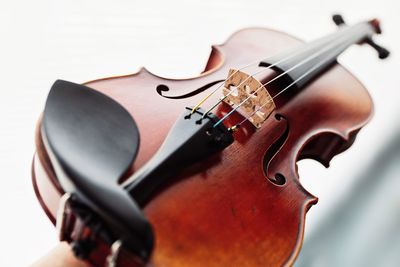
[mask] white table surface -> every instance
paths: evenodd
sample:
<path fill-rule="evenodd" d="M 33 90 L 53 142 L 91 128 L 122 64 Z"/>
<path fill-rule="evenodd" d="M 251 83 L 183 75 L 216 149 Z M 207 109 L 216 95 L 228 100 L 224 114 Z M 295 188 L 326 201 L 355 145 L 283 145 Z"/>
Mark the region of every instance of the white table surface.
<path fill-rule="evenodd" d="M 37 202 L 31 185 L 30 166 L 34 150 L 34 127 L 52 83 L 59 78 L 76 82 L 80 82 L 108 76 L 133 73 L 141 66 L 145 66 L 153 72 L 163 76 L 176 77 L 189 77 L 200 72 L 207 60 L 211 44 L 220 44 L 233 32 L 246 26 L 263 26 L 287 32 L 307 40 L 327 34 L 336 29 L 329 17 L 336 12 L 341 12 L 349 23 L 374 17 L 381 18 L 384 33 L 378 40 L 392 50 L 392 57 L 385 62 L 378 60 L 374 51 L 367 46 L 353 47 L 340 57 L 340 62 L 351 70 L 368 88 L 375 102 L 375 116 L 369 125 L 363 130 L 352 148 L 334 159 L 330 169 L 326 169 L 314 161 L 306 160 L 299 164 L 302 184 L 311 192 L 320 198 L 319 204 L 310 210 L 306 224 L 306 239 L 320 221 L 349 189 L 362 169 L 373 161 L 377 151 L 400 122 L 400 90 L 399 57 L 400 37 L 399 32 L 400 20 L 398 0 L 365 1 L 347 0 L 326 1 L 316 0 L 247 1 L 243 0 L 145 1 L 123 0 L 105 1 L 95 0 L 3 1 L 0 6 L 0 115 L 1 120 L 0 157 L 0 212 L 0 266 L 27 266 L 55 245 L 57 241 L 54 229 Z"/>

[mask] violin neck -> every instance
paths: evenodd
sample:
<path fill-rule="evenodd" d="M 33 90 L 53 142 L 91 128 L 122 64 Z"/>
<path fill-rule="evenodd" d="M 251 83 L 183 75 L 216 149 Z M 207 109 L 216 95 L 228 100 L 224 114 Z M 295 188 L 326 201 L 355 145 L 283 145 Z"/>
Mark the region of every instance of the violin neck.
<path fill-rule="evenodd" d="M 284 77 L 286 81 L 299 89 L 303 88 L 307 84 L 336 62 L 338 56 L 352 44 L 359 44 L 369 39 L 374 34 L 379 32 L 379 29 L 371 22 L 362 22 L 351 26 L 341 26 L 337 32 L 302 45 L 293 51 L 282 53 L 267 59 L 267 60 L 260 62 L 259 66 L 264 67 L 272 66 L 273 69 L 279 72 L 287 72 Z"/>

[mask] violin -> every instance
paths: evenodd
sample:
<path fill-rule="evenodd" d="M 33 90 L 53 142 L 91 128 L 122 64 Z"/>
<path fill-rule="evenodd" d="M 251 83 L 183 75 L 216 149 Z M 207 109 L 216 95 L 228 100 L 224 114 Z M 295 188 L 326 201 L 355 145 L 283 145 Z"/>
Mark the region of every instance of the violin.
<path fill-rule="evenodd" d="M 302 186 L 298 176 L 296 162 L 306 158 L 315 159 L 327 167 L 332 158 L 352 145 L 360 129 L 371 119 L 372 101 L 366 89 L 358 79 L 336 61 L 338 56 L 353 44 L 367 44 L 374 48 L 382 59 L 390 55 L 388 50 L 376 44 L 372 37 L 381 33 L 379 21 L 375 19 L 348 26 L 339 14 L 332 17 L 339 29 L 335 32 L 307 44 L 290 35 L 278 31 L 262 28 L 247 28 L 234 33 L 224 44 L 213 46 L 204 71 L 198 76 L 185 79 L 171 79 L 158 76 L 143 68 L 134 74 L 95 80 L 82 85 L 58 79 L 51 88 L 36 130 L 36 151 L 32 168 L 33 185 L 39 201 L 50 220 L 56 225 L 60 240 L 69 242 L 76 257 L 84 260 L 91 266 L 211 267 L 216 266 L 285 266 L 293 264 L 299 252 L 303 238 L 306 213 L 319 200 Z"/>

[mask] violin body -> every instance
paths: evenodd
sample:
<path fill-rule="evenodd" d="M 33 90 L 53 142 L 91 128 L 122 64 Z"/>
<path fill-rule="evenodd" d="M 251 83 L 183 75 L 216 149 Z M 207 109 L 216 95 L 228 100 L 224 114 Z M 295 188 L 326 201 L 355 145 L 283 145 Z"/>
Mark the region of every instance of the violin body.
<path fill-rule="evenodd" d="M 303 187 L 298 175 L 296 162 L 305 158 L 315 159 L 328 167 L 331 159 L 351 146 L 358 132 L 370 119 L 372 111 L 372 101 L 364 86 L 348 71 L 339 64 L 335 64 L 284 105 L 278 106 L 260 129 L 256 129 L 248 122 L 233 134 L 236 141 L 220 153 L 185 169 L 156 192 L 142 208 L 155 233 L 155 247 L 148 266 L 163 267 L 190 266 L 194 267 L 233 266 L 280 266 L 293 264 L 301 246 L 307 210 L 317 203 L 317 199 Z M 140 147 L 137 159 L 120 182 L 126 180 L 155 154 L 175 121 L 185 108 L 200 101 L 216 81 L 225 79 L 230 68 L 238 68 L 245 63 L 270 56 L 297 46 L 301 41 L 285 33 L 261 28 L 248 28 L 235 33 L 222 45 L 213 46 L 206 68 L 199 76 L 183 79 L 171 79 L 158 76 L 143 68 L 134 74 L 91 81 L 84 84 L 110 97 L 122 105 L 136 121 L 141 137 Z M 59 199 L 64 193 L 56 177 L 41 136 L 39 119 L 36 137 L 37 152 L 33 166 L 33 181 L 36 193 L 49 218 L 55 222 Z M 222 104 L 217 107 L 214 113 L 220 118 L 232 108 L 228 104 Z M 242 116 L 235 113 L 224 122 L 228 126 L 233 126 Z M 94 261 L 103 262 L 106 255 L 93 255 Z M 217 101 L 220 95 L 211 96 L 210 103 Z"/>

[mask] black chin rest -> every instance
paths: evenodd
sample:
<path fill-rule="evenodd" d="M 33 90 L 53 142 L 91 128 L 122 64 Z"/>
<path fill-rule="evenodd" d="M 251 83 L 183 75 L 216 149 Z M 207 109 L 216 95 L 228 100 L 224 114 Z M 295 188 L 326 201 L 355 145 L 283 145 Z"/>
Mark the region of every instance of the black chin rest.
<path fill-rule="evenodd" d="M 47 100 L 44 112 L 42 128 L 42 135 L 60 183 L 65 191 L 73 194 L 103 220 L 116 239 L 121 239 L 126 246 L 143 258 L 148 258 L 153 246 L 153 233 L 150 225 L 136 204 L 122 188 L 118 185 L 118 181 L 131 165 L 136 157 L 139 145 L 139 132 L 133 119 L 123 107 L 112 99 L 91 88 L 65 81 L 57 80 L 52 87 Z"/>

